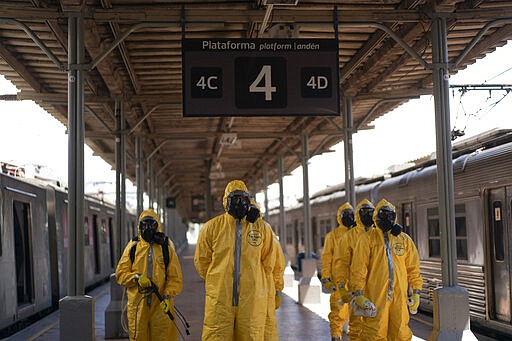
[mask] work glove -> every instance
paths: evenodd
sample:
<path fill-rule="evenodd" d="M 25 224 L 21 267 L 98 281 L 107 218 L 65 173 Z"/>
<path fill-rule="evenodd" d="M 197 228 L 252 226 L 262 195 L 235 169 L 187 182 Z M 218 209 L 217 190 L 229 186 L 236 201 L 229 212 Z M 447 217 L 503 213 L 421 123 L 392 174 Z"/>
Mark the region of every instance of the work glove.
<path fill-rule="evenodd" d="M 408 303 L 410 314 L 416 314 L 420 303 L 420 298 L 419 293 L 416 293 L 412 294 L 408 299 Z"/>
<path fill-rule="evenodd" d="M 341 286 L 341 284 L 338 288 L 341 300 L 339 301 L 340 305 L 342 305 L 346 303 L 350 303 L 351 299 L 351 293 L 346 290 L 345 286 Z"/>
<path fill-rule="evenodd" d="M 160 302 L 160 308 L 163 313 L 168 313 L 166 312 L 170 311 L 171 306 L 170 299 L 167 299 L 167 298 Z"/>
<path fill-rule="evenodd" d="M 275 307 L 276 311 L 280 306 L 281 300 L 281 292 L 277 291 L 276 290 L 275 301 Z"/>
<path fill-rule="evenodd" d="M 336 291 L 336 287 L 334 283 L 332 282 L 330 278 L 323 278 L 322 281 L 321 281 L 326 290 L 330 292 L 331 293 L 335 291 Z"/>
<path fill-rule="evenodd" d="M 142 288 L 148 288 L 152 286 L 151 280 L 147 277 L 145 275 L 141 275 L 137 276 L 136 274 L 136 279 L 138 283 L 138 285 Z M 137 279 L 138 277 L 138 281 Z"/>
<path fill-rule="evenodd" d="M 355 296 L 355 302 L 358 307 L 362 309 L 366 309 L 367 307 L 367 302 L 372 303 L 369 299 L 362 295 L 357 295 L 359 296 Z"/>

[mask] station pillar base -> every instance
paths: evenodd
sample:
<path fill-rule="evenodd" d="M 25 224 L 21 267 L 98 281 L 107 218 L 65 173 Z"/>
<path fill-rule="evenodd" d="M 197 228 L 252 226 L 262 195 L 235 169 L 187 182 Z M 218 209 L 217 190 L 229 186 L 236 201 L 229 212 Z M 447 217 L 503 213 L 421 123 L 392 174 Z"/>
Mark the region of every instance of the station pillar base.
<path fill-rule="evenodd" d="M 85 295 L 83 296 L 67 296 L 61 299 L 59 303 L 60 317 L 60 341 L 66 341 L 70 340 L 79 341 L 95 341 L 95 327 L 94 308 L 95 298 Z"/>
<path fill-rule="evenodd" d="M 283 276 L 284 282 L 284 286 L 287 287 L 292 287 L 295 276 L 294 270 L 291 267 L 291 266 L 290 262 L 288 262 L 284 270 Z"/>
<path fill-rule="evenodd" d="M 126 311 L 124 312 L 124 316 L 122 316 L 123 307 L 122 306 L 123 287 L 117 284 L 115 274 L 111 274 L 110 279 L 110 294 L 111 300 L 105 311 L 105 338 L 109 339 L 128 338 L 128 333 L 122 328 L 121 317 L 127 322 Z"/>
<path fill-rule="evenodd" d="M 461 340 L 468 341 L 477 341 L 477 339 L 470 329 L 469 301 L 468 294 L 466 289 L 458 286 L 446 287 L 434 289 L 434 296 L 433 332 L 428 336 L 428 341 L 435 341 L 439 340 L 446 341 L 457 341 Z"/>
<path fill-rule="evenodd" d="M 298 291 L 298 298 L 300 304 L 313 304 L 320 303 L 321 283 L 317 276 L 317 263 L 315 259 L 312 258 L 308 259 L 302 259 L 302 276 L 299 282 Z"/>

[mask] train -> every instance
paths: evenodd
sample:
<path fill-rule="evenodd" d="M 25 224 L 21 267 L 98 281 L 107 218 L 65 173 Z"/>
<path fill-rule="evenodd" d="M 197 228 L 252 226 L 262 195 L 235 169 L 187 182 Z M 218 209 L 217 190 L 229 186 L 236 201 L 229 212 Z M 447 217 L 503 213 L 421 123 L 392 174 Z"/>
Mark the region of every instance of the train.
<path fill-rule="evenodd" d="M 2 271 L 0 278 L 0 338 L 6 337 L 58 308 L 59 300 L 67 295 L 69 231 L 67 212 L 68 196 L 66 189 L 52 182 L 24 178 L 19 169 L 12 171 L 2 163 L 2 171 L 0 175 L 0 267 Z M 105 282 L 115 270 L 119 257 L 116 247 L 118 238 L 115 226 L 115 206 L 92 196 L 85 196 L 83 233 L 84 237 L 84 276 L 86 292 Z M 127 212 L 124 240 L 128 241 L 137 234 L 138 215 L 133 212 Z M 173 214 L 182 226 L 174 227 L 173 232 L 187 228 L 175 212 Z M 181 238 L 178 245 L 183 246 Z M 184 232 L 179 235 L 186 237 Z"/>
<path fill-rule="evenodd" d="M 511 313 L 512 219 L 512 129 L 495 129 L 452 145 L 453 164 L 458 284 L 467 289 L 469 295 L 470 315 L 473 326 L 512 337 Z M 420 309 L 428 314 L 433 312 L 433 290 L 442 285 L 440 235 L 437 184 L 435 158 L 425 158 L 412 166 L 390 174 L 369 179 L 356 179 L 356 204 L 365 197 L 376 204 L 382 197 L 395 204 L 399 223 L 415 242 L 420 256 L 420 270 L 424 280 Z M 337 226 L 336 213 L 339 206 L 346 202 L 344 184 L 329 187 L 311 196 L 312 251 L 321 256 L 325 235 Z M 285 210 L 286 251 L 294 269 L 298 269 L 297 265 L 304 250 L 304 226 L 302 202 Z M 279 209 L 269 211 L 269 223 L 279 231 Z"/>

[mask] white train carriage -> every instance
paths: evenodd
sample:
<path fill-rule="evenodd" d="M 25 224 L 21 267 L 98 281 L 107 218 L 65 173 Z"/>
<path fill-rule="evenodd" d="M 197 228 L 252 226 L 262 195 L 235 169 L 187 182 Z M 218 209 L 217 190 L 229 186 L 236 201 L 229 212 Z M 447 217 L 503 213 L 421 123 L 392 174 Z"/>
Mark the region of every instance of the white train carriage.
<path fill-rule="evenodd" d="M 1 225 L 0 230 L 0 267 L 2 274 L 0 281 L 0 329 L 6 328 L 14 323 L 51 307 L 52 303 L 47 212 L 46 207 L 46 191 L 44 187 L 29 183 L 7 175 L 0 174 Z"/>
<path fill-rule="evenodd" d="M 511 297 L 512 293 L 512 253 L 510 249 L 512 242 L 512 130 L 507 130 L 492 131 L 460 144 L 455 144 L 453 151 L 454 157 L 453 166 L 454 176 L 456 244 L 458 284 L 468 290 L 472 322 L 490 329 L 512 335 Z M 414 168 L 395 173 L 389 178 L 379 178 L 356 186 L 356 201 L 367 198 L 376 204 L 383 197 L 396 205 L 398 220 L 417 245 L 421 262 L 421 272 L 425 282 L 422 293 L 421 310 L 431 311 L 433 307 L 432 291 L 442 285 L 439 216 L 436 169 L 435 161 L 429 161 Z M 313 251 L 321 254 L 320 242 L 331 229 L 337 226 L 335 215 L 338 207 L 346 201 L 343 186 L 335 186 L 314 195 L 311 200 L 311 211 L 313 234 Z M 287 251 L 296 266 L 298 252 L 303 252 L 303 217 L 302 204 L 286 211 Z M 272 226 L 278 226 L 278 211 L 273 211 L 270 218 Z"/>

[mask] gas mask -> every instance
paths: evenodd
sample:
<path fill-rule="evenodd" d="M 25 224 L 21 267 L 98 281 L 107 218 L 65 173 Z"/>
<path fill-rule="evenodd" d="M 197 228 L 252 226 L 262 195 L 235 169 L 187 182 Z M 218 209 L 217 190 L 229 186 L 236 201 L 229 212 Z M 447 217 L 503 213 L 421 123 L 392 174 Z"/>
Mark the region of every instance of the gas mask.
<path fill-rule="evenodd" d="M 350 229 L 351 228 L 355 225 L 354 215 L 354 211 L 351 209 L 346 209 L 342 211 L 340 217 L 342 224 L 346 227 Z"/>
<path fill-rule="evenodd" d="M 250 204 L 246 216 L 246 220 L 251 223 L 254 223 L 260 216 L 260 212 L 256 205 Z"/>
<path fill-rule="evenodd" d="M 140 221 L 139 226 L 139 228 L 141 233 L 141 237 L 147 242 L 152 243 L 150 242 L 155 242 L 155 237 L 161 237 L 157 234 L 159 234 L 158 229 L 158 223 L 156 219 L 152 217 L 148 216 L 149 217 L 145 217 Z"/>
<path fill-rule="evenodd" d="M 366 228 L 371 227 L 373 224 L 373 218 L 374 208 L 368 205 L 363 205 L 359 210 L 359 214 L 361 221 Z"/>
<path fill-rule="evenodd" d="M 240 190 L 235 190 L 228 195 L 227 200 L 227 209 L 228 213 L 234 217 L 235 219 L 240 220 L 248 214 L 250 203 L 250 198 L 248 193 Z M 259 217 L 259 211 L 258 214 Z"/>
<path fill-rule="evenodd" d="M 396 217 L 396 213 L 393 209 L 388 206 L 382 206 L 377 213 L 375 221 L 376 225 L 384 232 L 391 230 L 391 233 L 396 236 L 400 233 L 402 229 L 400 225 L 395 223 Z"/>

